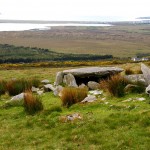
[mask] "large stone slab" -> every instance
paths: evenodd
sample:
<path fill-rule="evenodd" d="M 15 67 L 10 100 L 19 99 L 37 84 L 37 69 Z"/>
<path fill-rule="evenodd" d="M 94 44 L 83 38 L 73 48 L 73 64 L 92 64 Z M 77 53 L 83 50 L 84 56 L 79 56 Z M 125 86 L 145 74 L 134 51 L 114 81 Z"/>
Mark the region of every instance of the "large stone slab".
<path fill-rule="evenodd" d="M 91 76 L 104 76 L 111 75 L 122 72 L 123 70 L 123 69 L 116 67 L 87 67 L 85 68 L 80 68 L 68 70 L 64 70 L 63 73 L 64 75 L 67 74 L 71 73 L 72 75 L 77 76 L 84 76 L 82 77 Z"/>
<path fill-rule="evenodd" d="M 141 63 L 141 69 L 143 73 L 143 75 L 148 86 L 150 83 L 150 68 L 145 65 L 146 64 Z"/>

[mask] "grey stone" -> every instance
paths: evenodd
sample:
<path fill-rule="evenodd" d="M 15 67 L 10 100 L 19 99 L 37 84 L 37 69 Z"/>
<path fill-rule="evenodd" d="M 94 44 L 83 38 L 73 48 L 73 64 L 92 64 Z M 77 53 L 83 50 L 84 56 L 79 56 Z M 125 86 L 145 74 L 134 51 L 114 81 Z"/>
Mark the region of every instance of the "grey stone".
<path fill-rule="evenodd" d="M 82 76 L 82 77 L 94 75 L 92 76 L 103 76 L 110 75 L 122 72 L 123 70 L 123 69 L 115 67 L 87 67 L 85 68 L 76 68 L 78 69 L 65 70 L 63 71 L 64 75 L 68 74 L 70 73 L 76 77 L 77 76 Z"/>
<path fill-rule="evenodd" d="M 96 90 L 100 88 L 100 84 L 94 81 L 89 81 L 88 84 L 89 89 L 94 90 Z"/>
<path fill-rule="evenodd" d="M 32 86 L 31 90 L 32 92 L 36 92 L 40 89 Z"/>
<path fill-rule="evenodd" d="M 136 98 L 137 101 L 143 101 L 147 100 L 143 97 L 139 97 L 141 98 Z"/>
<path fill-rule="evenodd" d="M 143 73 L 145 80 L 148 86 L 150 83 L 150 68 L 146 66 L 146 65 L 142 63 L 141 65 L 141 69 Z"/>
<path fill-rule="evenodd" d="M 44 85 L 44 90 L 45 92 L 54 91 L 55 89 L 55 87 L 51 84 L 48 84 Z"/>
<path fill-rule="evenodd" d="M 132 75 L 128 75 L 124 76 L 125 78 L 126 79 L 131 82 L 140 82 L 144 84 L 145 86 L 146 84 L 146 82 L 143 74 L 136 74 Z"/>
<path fill-rule="evenodd" d="M 72 87 L 78 87 L 78 86 L 75 79 L 73 75 L 69 73 L 70 74 L 65 75 L 63 80 L 63 84 L 64 82 L 67 86 Z"/>
<path fill-rule="evenodd" d="M 64 73 L 63 72 L 59 72 L 56 74 L 56 78 L 54 84 L 56 86 L 57 86 L 63 83 L 63 79 Z"/>
<path fill-rule="evenodd" d="M 88 88 L 83 82 L 80 86 L 79 84 L 79 88 Z"/>
<path fill-rule="evenodd" d="M 50 83 L 51 82 L 47 79 L 45 79 L 41 81 L 41 83 L 46 84 Z"/>
<path fill-rule="evenodd" d="M 43 93 L 44 92 L 40 90 L 38 91 L 37 92 L 38 95 L 42 95 Z"/>
<path fill-rule="evenodd" d="M 6 102 L 7 105 L 16 106 L 18 106 L 23 105 L 24 101 L 24 93 L 20 93 L 22 94 L 19 94 L 11 98 L 11 100 L 7 101 Z"/>
<path fill-rule="evenodd" d="M 88 95 L 85 99 L 80 102 L 83 103 L 89 102 L 89 103 L 93 102 L 97 100 L 96 96 L 92 95 Z"/>
<path fill-rule="evenodd" d="M 97 90 L 93 90 L 88 92 L 91 94 L 96 96 L 99 95 L 100 95 L 104 92 L 102 91 Z"/>

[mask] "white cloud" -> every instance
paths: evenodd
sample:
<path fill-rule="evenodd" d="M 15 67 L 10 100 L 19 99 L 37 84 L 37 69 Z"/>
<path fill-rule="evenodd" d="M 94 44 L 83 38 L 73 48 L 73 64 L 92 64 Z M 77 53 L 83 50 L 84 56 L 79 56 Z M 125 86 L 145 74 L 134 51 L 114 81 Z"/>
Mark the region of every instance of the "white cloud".
<path fill-rule="evenodd" d="M 0 11 L 2 14 L 0 18 L 7 19 L 42 19 L 49 20 L 73 18 L 79 16 L 124 16 L 128 17 L 141 16 L 148 16 L 150 15 L 150 11 L 149 7 L 150 5 L 150 1 L 148 0 L 95 0 L 0 0 Z"/>

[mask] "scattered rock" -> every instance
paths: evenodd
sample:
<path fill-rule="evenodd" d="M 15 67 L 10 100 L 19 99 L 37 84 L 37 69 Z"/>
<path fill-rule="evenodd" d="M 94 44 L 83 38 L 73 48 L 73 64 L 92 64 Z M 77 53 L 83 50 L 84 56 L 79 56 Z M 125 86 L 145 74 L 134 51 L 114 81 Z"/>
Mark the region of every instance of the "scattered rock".
<path fill-rule="evenodd" d="M 45 92 L 54 91 L 55 89 L 55 87 L 51 84 L 48 84 L 44 85 L 44 90 Z"/>
<path fill-rule="evenodd" d="M 106 97 L 104 97 L 100 100 L 105 101 L 106 99 Z"/>
<path fill-rule="evenodd" d="M 93 102 L 97 100 L 96 96 L 92 95 L 88 95 L 85 99 L 80 102 L 83 103 L 89 102 L 89 103 Z"/>
<path fill-rule="evenodd" d="M 94 81 L 89 81 L 88 84 L 89 89 L 94 90 L 96 90 L 100 88 L 100 84 Z"/>
<path fill-rule="evenodd" d="M 77 120 L 81 120 L 82 118 L 80 114 L 79 113 L 75 113 L 70 115 L 65 116 L 61 116 L 59 119 L 60 121 L 66 123 L 64 122 L 69 122 L 72 121 L 70 122 Z"/>
<path fill-rule="evenodd" d="M 39 88 L 33 87 L 32 85 L 31 91 L 37 93 L 35 92 L 39 91 Z"/>
<path fill-rule="evenodd" d="M 108 102 L 103 103 L 106 104 L 106 105 L 110 103 Z"/>
<path fill-rule="evenodd" d="M 39 91 L 41 90 L 37 91 L 38 96 L 39 95 L 42 95 L 43 93 L 43 91 Z"/>
<path fill-rule="evenodd" d="M 143 73 L 145 80 L 148 86 L 150 83 L 150 68 L 146 66 L 146 65 L 142 63 L 141 65 L 141 69 Z"/>
<path fill-rule="evenodd" d="M 46 84 L 50 83 L 51 82 L 47 79 L 45 79 L 41 81 L 41 83 Z"/>
<path fill-rule="evenodd" d="M 128 99 L 121 102 L 129 102 L 133 100 L 134 99 L 130 98 Z"/>
<path fill-rule="evenodd" d="M 123 102 L 129 102 L 133 101 L 134 102 L 139 101 L 143 101 L 147 100 L 143 97 L 139 98 L 137 97 L 135 98 L 130 98 L 126 100 L 122 101 Z"/>
<path fill-rule="evenodd" d="M 59 72 L 56 74 L 56 78 L 54 84 L 56 86 L 57 86 L 63 83 L 63 79 L 64 73 L 63 72 Z"/>
<path fill-rule="evenodd" d="M 23 105 L 24 101 L 24 93 L 20 93 L 22 94 L 19 94 L 11 98 L 11 100 L 7 101 L 6 102 L 7 105 L 15 106 L 19 106 Z"/>
<path fill-rule="evenodd" d="M 104 91 L 95 90 L 91 90 L 93 91 L 89 91 L 89 95 L 90 94 L 97 96 L 102 94 L 103 92 Z"/>
<path fill-rule="evenodd" d="M 69 73 L 70 74 L 65 75 L 63 80 L 63 84 L 64 82 L 67 86 L 74 87 L 78 87 L 78 86 L 75 79 L 73 75 Z"/>
<path fill-rule="evenodd" d="M 142 97 L 140 98 L 136 98 L 137 101 L 145 101 L 146 99 Z"/>

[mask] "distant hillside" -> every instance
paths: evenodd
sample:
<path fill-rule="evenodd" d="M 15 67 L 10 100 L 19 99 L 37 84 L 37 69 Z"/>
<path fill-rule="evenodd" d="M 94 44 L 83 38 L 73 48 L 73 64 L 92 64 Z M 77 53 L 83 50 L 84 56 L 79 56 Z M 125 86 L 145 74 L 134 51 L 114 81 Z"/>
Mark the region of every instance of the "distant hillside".
<path fill-rule="evenodd" d="M 59 53 L 52 51 L 48 49 L 44 49 L 35 47 L 31 47 L 17 46 L 5 44 L 0 44 L 0 63 L 28 63 L 32 62 L 47 61 L 70 61 L 93 60 L 110 59 L 114 57 L 111 55 L 100 55 L 82 54 L 69 54 Z"/>

